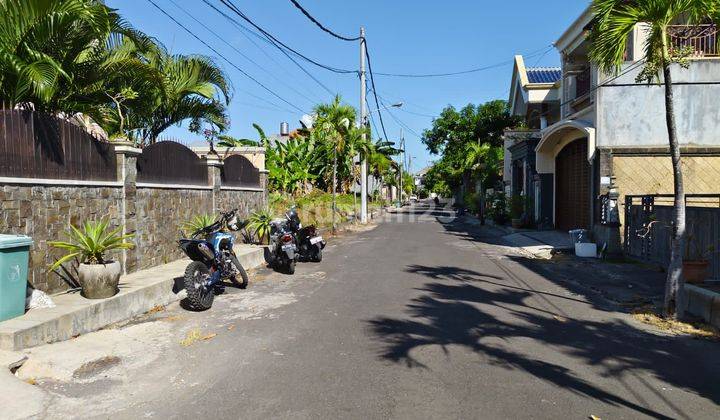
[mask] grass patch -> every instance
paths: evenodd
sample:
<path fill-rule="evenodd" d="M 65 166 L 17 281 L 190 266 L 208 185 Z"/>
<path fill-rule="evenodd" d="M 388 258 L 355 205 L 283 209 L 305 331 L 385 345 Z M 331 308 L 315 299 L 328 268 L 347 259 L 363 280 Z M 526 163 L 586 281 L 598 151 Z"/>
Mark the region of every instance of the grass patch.
<path fill-rule="evenodd" d="M 684 322 L 666 318 L 663 317 L 656 312 L 652 306 L 645 306 L 632 311 L 631 316 L 636 320 L 640 322 L 654 327 L 665 332 L 677 335 L 688 335 L 693 337 L 711 340 L 720 340 L 720 331 L 716 328 L 708 324 L 696 322 Z"/>

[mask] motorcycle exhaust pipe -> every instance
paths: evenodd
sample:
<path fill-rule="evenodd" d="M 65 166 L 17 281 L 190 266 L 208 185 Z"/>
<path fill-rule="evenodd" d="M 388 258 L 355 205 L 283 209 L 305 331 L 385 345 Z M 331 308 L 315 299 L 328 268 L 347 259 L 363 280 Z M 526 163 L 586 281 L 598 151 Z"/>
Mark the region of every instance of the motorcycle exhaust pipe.
<path fill-rule="evenodd" d="M 212 260 L 215 258 L 214 251 L 205 243 L 199 243 L 198 245 L 198 249 L 204 256 L 210 260 Z"/>

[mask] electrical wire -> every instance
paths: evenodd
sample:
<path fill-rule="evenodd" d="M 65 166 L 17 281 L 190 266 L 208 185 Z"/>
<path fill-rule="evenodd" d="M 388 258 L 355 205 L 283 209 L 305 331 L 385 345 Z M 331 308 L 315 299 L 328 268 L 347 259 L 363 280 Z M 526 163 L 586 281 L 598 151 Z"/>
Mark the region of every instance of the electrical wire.
<path fill-rule="evenodd" d="M 304 55 L 281 41 L 258 25 L 248 17 L 230 0 L 220 0 L 220 2 L 241 18 L 247 22 L 264 35 L 275 42 L 277 47 L 281 49 L 285 49 L 291 52 L 297 56 L 319 67 L 329 71 L 341 74 L 357 74 L 357 70 L 351 70 L 334 67 L 320 63 Z"/>
<path fill-rule="evenodd" d="M 346 41 L 357 41 L 361 39 L 361 37 L 346 37 L 338 34 L 327 28 L 323 25 L 316 19 L 295 0 L 290 0 L 293 5 L 298 9 L 312 22 L 325 32 L 339 39 Z"/>
<path fill-rule="evenodd" d="M 367 45 L 367 39 L 365 38 L 360 42 L 364 43 L 365 49 L 365 55 L 367 59 L 368 69 L 370 76 L 372 90 L 376 105 L 378 109 L 378 114 L 383 134 L 386 140 L 388 138 L 383 119 L 382 114 L 380 107 L 380 103 L 378 99 L 376 86 L 372 69 L 371 60 L 369 52 Z"/>
<path fill-rule="evenodd" d="M 234 51 L 254 65 L 265 72 L 271 77 L 311 103 L 314 103 L 315 101 L 288 83 L 273 74 L 267 69 L 245 54 L 244 53 L 206 25 L 185 9 L 175 2 L 175 0 L 169 0 L 172 4 L 214 36 L 229 47 Z"/>
<path fill-rule="evenodd" d="M 248 32 L 278 49 L 281 52 L 309 77 L 331 95 L 336 94 L 313 75 L 292 57 L 284 48 L 269 37 L 258 34 L 243 25 L 239 22 L 216 7 L 207 0 L 202 1 L 237 27 Z"/>
<path fill-rule="evenodd" d="M 238 66 L 226 58 L 222 54 L 209 44 L 203 40 L 171 15 L 159 6 L 152 0 L 146 0 L 149 2 L 162 13 L 169 18 L 194 38 L 216 54 L 226 62 L 242 74 L 279 99 L 297 110 L 301 113 L 306 113 L 302 109 L 279 95 L 246 72 Z"/>
<path fill-rule="evenodd" d="M 379 76 L 395 77 L 414 78 L 424 78 L 445 77 L 469 74 L 480 72 L 505 66 L 514 63 L 514 59 L 512 60 L 508 60 L 494 64 L 466 70 L 453 72 L 440 73 L 418 74 L 388 73 L 383 73 L 381 72 L 375 73 Z M 525 58 L 531 58 L 540 54 L 545 54 L 555 47 L 551 45 L 538 50 L 534 51 L 524 55 Z"/>

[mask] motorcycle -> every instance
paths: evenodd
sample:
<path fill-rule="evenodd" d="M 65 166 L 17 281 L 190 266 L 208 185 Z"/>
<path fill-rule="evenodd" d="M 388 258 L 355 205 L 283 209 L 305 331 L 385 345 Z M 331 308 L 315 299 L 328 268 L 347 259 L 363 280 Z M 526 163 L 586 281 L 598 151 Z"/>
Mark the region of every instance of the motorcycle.
<path fill-rule="evenodd" d="M 294 221 L 290 220 L 287 216 L 283 219 L 275 219 L 270 222 L 270 239 L 269 243 L 270 261 L 270 265 L 275 268 L 283 269 L 289 274 L 294 274 L 297 261 L 299 256 L 298 254 L 297 239 L 295 235 L 295 230 Z"/>
<path fill-rule="evenodd" d="M 297 223 L 298 229 L 296 233 L 300 257 L 301 262 L 302 261 L 322 262 L 322 251 L 326 245 L 326 243 L 322 237 L 323 236 L 318 235 L 316 227 L 312 225 L 303 227 L 298 218 Z M 291 211 L 297 219 L 298 215 L 292 208 Z"/>
<path fill-rule="evenodd" d="M 190 305 L 197 310 L 208 310 L 212 305 L 216 291 L 221 292 L 223 288 L 221 281 L 228 278 L 236 286 L 243 289 L 247 287 L 248 277 L 233 250 L 234 237 L 224 230 L 237 231 L 242 229 L 247 222 L 239 223 L 236 213 L 238 209 L 234 209 L 229 212 L 223 213 L 212 225 L 199 229 L 191 234 L 191 238 L 183 238 L 179 240 L 179 246 L 192 261 L 186 268 L 184 276 L 184 283 Z"/>

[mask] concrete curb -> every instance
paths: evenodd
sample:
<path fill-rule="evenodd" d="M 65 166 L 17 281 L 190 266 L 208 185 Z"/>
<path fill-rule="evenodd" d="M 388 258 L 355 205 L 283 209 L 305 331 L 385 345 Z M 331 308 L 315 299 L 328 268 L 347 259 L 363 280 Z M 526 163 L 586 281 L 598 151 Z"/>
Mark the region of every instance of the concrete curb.
<path fill-rule="evenodd" d="M 685 307 L 685 311 L 689 314 L 703 318 L 706 322 L 720 329 L 720 293 L 719 293 L 693 285 L 687 284 L 684 287 L 683 303 Z"/>
<path fill-rule="evenodd" d="M 120 282 L 120 292 L 111 298 L 95 300 L 84 299 L 79 293 L 69 293 L 54 297 L 57 307 L 32 310 L 20 317 L 0 322 L 0 350 L 17 350 L 69 339 L 79 335 L 98 330 L 113 323 L 125 320 L 144 313 L 156 306 L 169 304 L 182 298 L 182 277 L 189 260 L 182 259 L 173 262 L 123 276 Z M 246 269 L 257 268 L 265 263 L 262 247 L 241 245 L 236 247 L 236 252 L 241 263 Z"/>

